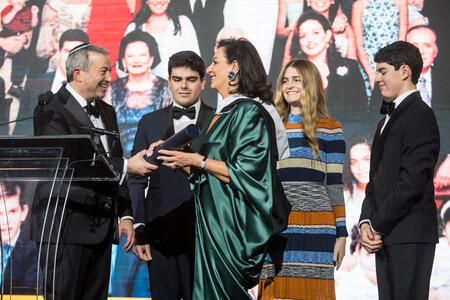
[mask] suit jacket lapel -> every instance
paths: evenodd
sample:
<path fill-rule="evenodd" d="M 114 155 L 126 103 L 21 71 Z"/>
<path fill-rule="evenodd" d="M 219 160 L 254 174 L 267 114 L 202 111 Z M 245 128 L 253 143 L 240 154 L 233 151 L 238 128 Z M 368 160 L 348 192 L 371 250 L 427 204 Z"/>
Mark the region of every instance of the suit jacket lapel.
<path fill-rule="evenodd" d="M 68 90 L 63 85 L 58 92 L 60 95 L 60 99 L 65 102 L 64 107 L 67 111 L 71 113 L 79 123 L 79 127 L 86 127 L 93 128 L 94 126 L 92 122 L 84 109 Z M 100 149 L 98 150 L 105 152 L 103 145 L 98 136 L 98 142 L 94 137 L 94 140 Z M 78 129 L 81 131 L 84 131 L 82 129 Z"/>
<path fill-rule="evenodd" d="M 163 138 L 161 139 L 165 140 L 172 136 L 176 132 L 174 131 L 173 116 L 173 102 L 171 105 L 166 108 L 168 109 L 164 109 L 164 112 L 162 116 L 163 120 L 161 120 L 162 122 L 162 124 L 167 124 L 167 127 L 161 126 L 161 128 L 166 128 L 165 131 L 163 129 L 162 136 Z"/>
<path fill-rule="evenodd" d="M 199 113 L 196 124 L 199 128 L 201 132 L 205 130 L 208 125 L 210 124 L 211 118 L 213 115 L 206 105 L 201 102 Z"/>
<path fill-rule="evenodd" d="M 380 135 L 381 128 L 384 122 L 383 118 L 378 127 L 379 127 L 375 136 L 374 141 L 372 146 L 371 167 L 371 172 L 370 170 L 371 175 L 375 174 L 376 169 L 379 165 L 379 161 L 383 154 L 384 145 L 391 129 L 392 129 L 395 123 L 400 117 L 407 109 L 414 100 L 418 98 L 418 91 L 410 95 L 404 99 L 400 105 L 396 108 L 390 117 L 388 122 L 383 130 L 383 131 Z"/>
<path fill-rule="evenodd" d="M 115 120 L 114 116 L 109 113 L 106 107 L 107 104 L 103 102 L 103 101 L 99 99 L 100 100 L 96 100 L 95 104 L 98 108 L 100 117 L 101 117 L 103 124 L 105 129 L 109 131 L 117 131 L 117 128 L 116 128 L 111 125 L 115 124 Z M 114 141 L 115 137 L 108 135 L 106 136 L 108 145 L 111 153 L 113 151 L 112 146 L 114 145 Z"/>
<path fill-rule="evenodd" d="M 89 127 L 94 127 L 94 126 L 86 112 L 81 106 L 75 98 L 69 93 L 69 97 L 66 102 L 64 106 L 75 118 L 80 124 L 80 126 Z"/>
<path fill-rule="evenodd" d="M 374 172 L 376 168 L 375 166 L 378 165 L 378 161 L 381 156 L 382 152 L 382 148 L 378 146 L 378 140 L 380 139 L 380 135 L 381 129 L 385 121 L 385 118 L 382 118 L 379 122 L 377 128 L 372 144 L 371 158 L 370 165 L 370 176 L 373 176 Z"/>

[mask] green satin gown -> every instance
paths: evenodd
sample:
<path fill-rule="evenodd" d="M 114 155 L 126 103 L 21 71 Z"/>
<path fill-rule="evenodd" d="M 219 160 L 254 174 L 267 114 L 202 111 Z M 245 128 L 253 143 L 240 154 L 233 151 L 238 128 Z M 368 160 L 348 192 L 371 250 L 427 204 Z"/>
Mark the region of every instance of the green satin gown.
<path fill-rule="evenodd" d="M 209 172 L 193 171 L 191 181 L 195 196 L 196 214 L 195 265 L 193 300 L 252 299 L 246 290 L 257 284 L 261 270 L 267 243 L 272 232 L 271 213 L 273 199 L 272 192 L 272 177 L 269 133 L 263 118 L 256 105 L 242 102 L 229 111 L 222 114 L 207 133 L 203 133 L 192 147 L 195 151 L 212 159 L 225 162 L 230 178 L 230 183 L 224 183 Z"/>

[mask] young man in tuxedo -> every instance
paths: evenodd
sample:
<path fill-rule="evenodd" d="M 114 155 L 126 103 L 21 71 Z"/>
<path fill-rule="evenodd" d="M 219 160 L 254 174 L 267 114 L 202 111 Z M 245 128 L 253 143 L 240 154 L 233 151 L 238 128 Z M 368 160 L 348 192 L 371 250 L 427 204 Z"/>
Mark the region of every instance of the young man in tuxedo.
<path fill-rule="evenodd" d="M 70 188 L 67 205 L 57 256 L 56 266 L 53 265 L 53 255 L 48 263 L 50 271 L 45 281 L 47 290 L 46 299 L 71 300 L 106 300 L 107 296 L 110 268 L 111 246 L 114 231 L 127 234 L 127 241 L 124 247 L 125 251 L 129 251 L 134 243 L 134 234 L 131 204 L 126 184 L 123 184 L 127 171 L 146 175 L 158 167 L 148 164 L 143 158 L 146 150 L 141 151 L 128 160 L 123 160 L 123 152 L 118 137 L 101 135 L 98 144 L 98 154 L 104 154 L 114 169 L 121 175 L 120 182 L 87 182 L 73 183 Z M 88 134 L 86 127 L 96 127 L 118 132 L 118 126 L 114 108 L 100 100 L 104 96 L 111 81 L 111 66 L 107 50 L 88 44 L 82 44 L 71 50 L 66 61 L 67 82 L 48 101 L 39 104 L 35 111 L 34 130 L 36 135 L 57 135 Z M 56 272 L 55 287 L 52 283 L 52 271 Z M 55 240 L 53 236 L 50 245 L 53 253 Z M 45 197 L 38 200 L 46 201 Z M 116 223 L 120 217 L 120 224 Z M 54 292 L 55 298 L 51 297 Z"/>
<path fill-rule="evenodd" d="M 438 238 L 437 212 L 434 197 L 433 175 L 440 147 L 439 131 L 433 111 L 422 99 L 416 87 L 423 63 L 419 49 L 410 43 L 399 41 L 380 49 L 374 58 L 377 63 L 377 79 L 382 95 L 391 101 L 384 101 L 381 112 L 387 115 L 379 123 L 372 146 L 370 173 L 370 180 L 367 186 L 359 223 L 361 232 L 362 243 L 366 250 L 376 254 L 376 265 L 379 300 L 428 299 L 430 279 L 435 249 Z"/>
<path fill-rule="evenodd" d="M 136 228 L 137 236 L 134 252 L 138 258 L 148 262 L 151 295 L 153 299 L 178 300 L 182 298 L 186 300 L 191 300 L 194 251 L 194 233 L 195 215 L 193 197 L 186 174 L 182 170 L 162 166 L 149 176 L 130 176 L 128 183 L 137 225 L 141 223 L 146 223 Z M 202 131 L 208 125 L 214 113 L 214 109 L 204 104 L 200 99 L 200 93 L 205 87 L 205 68 L 203 60 L 195 53 L 191 51 L 182 51 L 171 56 L 169 60 L 169 85 L 173 98 L 173 104 L 166 108 L 144 115 L 139 123 L 132 154 L 147 148 L 153 143 L 168 138 L 190 124 L 197 124 Z M 147 195 L 144 194 L 148 187 Z"/>

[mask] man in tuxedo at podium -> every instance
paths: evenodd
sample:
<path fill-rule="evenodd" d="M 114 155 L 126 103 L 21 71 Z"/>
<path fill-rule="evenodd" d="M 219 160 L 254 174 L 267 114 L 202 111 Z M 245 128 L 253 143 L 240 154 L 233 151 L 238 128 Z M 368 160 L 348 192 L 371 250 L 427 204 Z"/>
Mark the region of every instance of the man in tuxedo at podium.
<path fill-rule="evenodd" d="M 45 299 L 54 299 L 50 296 L 54 292 L 56 300 L 96 300 L 107 299 L 110 268 L 111 247 L 114 231 L 128 235 L 124 248 L 128 252 L 134 243 L 134 234 L 131 204 L 127 187 L 123 183 L 127 171 L 142 174 L 147 174 L 158 167 L 146 163 L 143 157 L 146 151 L 142 151 L 127 161 L 123 159 L 123 152 L 118 136 L 101 135 L 97 147 L 97 155 L 104 155 L 113 168 L 121 175 L 120 182 L 93 182 L 73 183 L 70 190 L 62 230 L 55 269 L 56 275 L 55 287 L 52 286 L 53 259 L 51 255 L 48 263 L 50 271 L 46 281 L 47 294 Z M 95 127 L 118 132 L 118 127 L 114 108 L 99 99 L 104 96 L 111 81 L 111 66 L 107 50 L 93 45 L 83 44 L 71 49 L 66 62 L 67 84 L 62 86 L 50 99 L 45 99 L 35 108 L 34 135 L 56 135 L 89 134 L 85 127 Z M 53 236 L 50 244 L 54 250 L 54 241 Z M 120 224 L 116 223 L 120 217 Z"/>
<path fill-rule="evenodd" d="M 148 176 L 138 176 L 130 175 L 128 183 L 135 213 L 136 224 L 141 224 L 136 228 L 137 236 L 134 251 L 138 258 L 148 262 L 151 295 L 154 300 L 172 300 L 191 300 L 194 251 L 194 234 L 195 215 L 193 197 L 186 174 L 182 170 L 161 166 L 158 170 L 153 172 Z M 195 53 L 191 51 L 182 51 L 170 56 L 168 69 L 169 75 L 168 80 L 174 103 L 166 108 L 144 115 L 139 123 L 132 154 L 148 148 L 153 143 L 159 140 L 165 140 L 190 124 L 197 124 L 201 130 L 208 126 L 215 110 L 203 103 L 200 99 L 200 93 L 205 87 L 205 68 L 203 60 Z M 148 187 L 147 195 L 144 194 Z"/>
<path fill-rule="evenodd" d="M 428 299 L 431 272 L 438 235 L 437 213 L 434 196 L 433 176 L 440 148 L 439 130 L 433 110 L 422 100 L 416 87 L 423 65 L 419 49 L 407 42 L 399 41 L 380 49 L 375 56 L 377 67 L 376 80 L 380 87 L 382 95 L 389 100 L 384 102 L 380 113 L 387 115 L 380 120 L 372 145 L 370 175 L 359 223 L 363 245 L 368 252 L 376 253 L 376 266 L 379 300 Z"/>

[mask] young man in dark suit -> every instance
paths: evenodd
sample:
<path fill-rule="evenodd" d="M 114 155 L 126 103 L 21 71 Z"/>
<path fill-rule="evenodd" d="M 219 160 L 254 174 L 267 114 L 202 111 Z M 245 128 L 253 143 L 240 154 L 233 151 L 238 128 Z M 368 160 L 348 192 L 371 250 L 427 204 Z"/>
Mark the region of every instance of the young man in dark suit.
<path fill-rule="evenodd" d="M 363 247 L 371 253 L 376 253 L 376 264 L 379 300 L 428 299 L 430 277 L 438 234 L 437 214 L 434 198 L 433 176 L 440 146 L 439 131 L 433 111 L 421 98 L 416 86 L 423 64 L 419 49 L 407 42 L 399 41 L 380 49 L 374 58 L 377 63 L 377 81 L 383 96 L 392 101 L 384 101 L 381 112 L 387 115 L 379 123 L 372 146 L 370 176 L 359 222 Z"/>
<path fill-rule="evenodd" d="M 6 293 L 10 293 L 10 286 L 12 286 L 14 293 L 25 294 L 33 293 L 36 287 L 37 253 L 35 244 L 29 240 L 28 227 L 23 225 L 26 221 L 29 214 L 29 207 L 26 192 L 32 193 L 30 187 L 27 191 L 25 182 L 7 182 L 0 182 L 0 217 L 3 263 L 1 271 L 0 282 L 1 287 Z"/>
<path fill-rule="evenodd" d="M 192 291 L 192 280 L 194 252 L 194 233 L 195 215 L 193 197 L 186 174 L 180 169 L 162 166 L 149 176 L 130 176 L 128 183 L 137 225 L 141 223 L 146 223 L 136 228 L 137 240 L 134 250 L 137 257 L 148 262 L 151 295 L 153 299 L 177 300 L 181 299 L 190 300 Z M 214 113 L 213 109 L 200 101 L 200 92 L 204 89 L 205 83 L 204 73 L 205 68 L 203 60 L 195 53 L 191 51 L 184 51 L 173 54 L 169 60 L 169 85 L 173 98 L 173 104 L 166 108 L 145 115 L 139 123 L 132 153 L 136 153 L 149 147 L 152 143 L 168 138 L 190 124 L 197 124 L 202 131 L 208 126 Z M 144 194 L 148 187 L 147 195 Z"/>
<path fill-rule="evenodd" d="M 119 233 L 127 233 L 127 241 L 124 247 L 125 251 L 129 251 L 134 243 L 133 219 L 131 209 L 131 203 L 126 185 L 122 184 L 127 171 L 145 175 L 158 167 L 148 164 L 143 158 L 144 150 L 128 160 L 123 160 L 123 152 L 118 137 L 101 135 L 98 144 L 98 154 L 105 154 L 114 169 L 121 175 L 120 182 L 83 182 L 71 184 L 58 251 L 56 266 L 53 265 L 53 256 L 48 263 L 50 271 L 46 281 L 47 292 L 46 299 L 76 300 L 80 299 L 89 300 L 107 299 L 107 294 L 110 269 L 111 246 L 115 227 Z M 36 135 L 57 135 L 88 134 L 86 127 L 96 127 L 119 132 L 114 108 L 99 99 L 104 96 L 111 81 L 111 66 L 107 51 L 103 48 L 83 43 L 70 51 L 66 62 L 67 84 L 63 85 L 46 103 L 40 103 L 35 110 L 34 129 Z M 52 274 L 54 267 L 56 274 L 55 288 L 52 284 Z M 51 247 L 54 252 L 54 240 L 52 236 Z M 54 291 L 55 298 L 50 297 Z M 46 201 L 45 197 L 39 200 Z M 119 217 L 121 221 L 117 224 Z"/>

